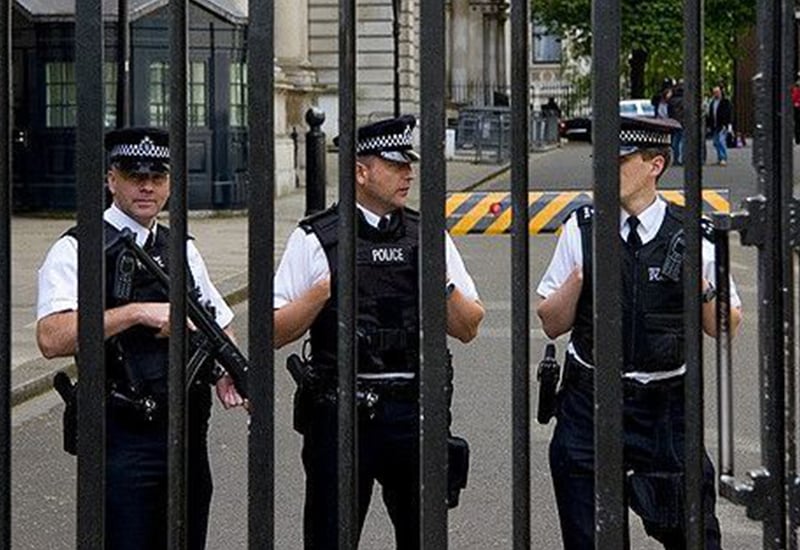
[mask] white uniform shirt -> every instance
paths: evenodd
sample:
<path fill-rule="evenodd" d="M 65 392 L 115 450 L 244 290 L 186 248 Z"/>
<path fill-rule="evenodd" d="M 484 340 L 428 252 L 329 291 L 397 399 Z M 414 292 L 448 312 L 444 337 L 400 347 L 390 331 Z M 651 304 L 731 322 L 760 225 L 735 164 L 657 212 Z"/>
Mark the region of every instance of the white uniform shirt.
<path fill-rule="evenodd" d="M 564 224 L 552 259 L 537 288 L 537 293 L 545 299 L 562 286 L 570 274 L 576 267 L 583 266 L 582 245 L 582 234 L 575 215 L 571 215 Z M 637 217 L 640 221 L 637 231 L 643 244 L 650 242 L 657 235 L 666 214 L 667 203 L 660 197 Z M 702 242 L 702 276 L 716 286 L 714 245 L 703 237 Z M 625 373 L 625 377 L 633 379 L 643 383 L 666 378 L 681 374 L 686 370 L 684 365 L 679 370 L 662 373 Z M 620 236 L 626 241 L 630 230 L 627 221 L 629 214 L 621 209 L 620 220 Z M 741 301 L 732 277 L 730 283 L 731 307 L 741 307 Z M 571 342 L 568 346 L 568 350 L 583 366 L 592 367 L 584 359 L 578 356 Z"/>
<path fill-rule="evenodd" d="M 307 233 L 301 228 L 297 228 L 290 236 L 284 253 L 275 276 L 274 287 L 274 308 L 279 309 L 304 294 L 316 283 L 330 276 L 328 261 L 319 239 L 314 233 Z M 477 300 L 478 294 L 473 280 L 466 269 L 463 261 L 449 234 L 445 234 L 445 244 L 447 277 L 468 299 Z M 358 205 L 370 226 L 377 227 L 381 217 Z"/>
<path fill-rule="evenodd" d="M 53 313 L 78 310 L 77 288 L 78 284 L 78 242 L 74 237 L 64 236 L 53 244 L 38 272 L 38 289 L 37 320 Z M 193 241 L 189 239 L 186 251 L 188 263 L 196 285 L 199 287 L 202 301 L 210 301 L 215 309 L 217 322 L 221 328 L 227 327 L 233 319 L 233 313 L 211 281 L 204 262 Z M 147 229 L 121 211 L 115 204 L 104 212 L 104 220 L 118 229 L 129 228 L 136 234 L 136 241 L 140 246 L 144 245 L 149 233 Z M 157 224 L 153 230 L 155 234 Z"/>

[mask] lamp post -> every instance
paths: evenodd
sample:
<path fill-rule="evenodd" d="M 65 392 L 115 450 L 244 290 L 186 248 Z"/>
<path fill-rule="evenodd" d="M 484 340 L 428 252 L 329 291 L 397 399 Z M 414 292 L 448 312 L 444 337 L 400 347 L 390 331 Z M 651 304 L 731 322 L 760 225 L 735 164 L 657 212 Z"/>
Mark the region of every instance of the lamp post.
<path fill-rule="evenodd" d="M 399 49 L 400 27 L 399 17 L 400 13 L 400 4 L 401 0 L 392 0 L 393 22 L 393 32 L 394 78 L 393 86 L 394 92 L 394 117 L 400 117 L 400 54 Z"/>

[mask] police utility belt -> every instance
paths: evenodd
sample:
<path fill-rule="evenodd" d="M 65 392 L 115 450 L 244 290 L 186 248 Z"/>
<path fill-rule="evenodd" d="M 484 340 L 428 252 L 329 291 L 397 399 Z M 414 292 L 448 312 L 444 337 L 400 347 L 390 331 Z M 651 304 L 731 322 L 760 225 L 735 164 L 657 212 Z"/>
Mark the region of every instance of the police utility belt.
<path fill-rule="evenodd" d="M 622 377 L 624 395 L 637 399 L 646 399 L 652 396 L 654 392 L 662 393 L 666 391 L 677 390 L 682 391 L 684 379 L 682 373 L 668 378 L 659 379 L 644 383 L 628 378 Z M 565 363 L 564 372 L 564 387 L 572 387 L 585 392 L 594 392 L 595 369 L 580 364 L 573 355 L 568 353 Z"/>
<path fill-rule="evenodd" d="M 381 400 L 404 401 L 416 401 L 419 395 L 417 380 L 413 378 L 357 378 L 356 399 L 358 404 L 367 408 L 373 408 Z M 315 368 L 310 362 L 296 354 L 291 354 L 287 359 L 287 369 L 298 388 L 319 400 L 335 400 L 337 387 L 335 370 Z"/>

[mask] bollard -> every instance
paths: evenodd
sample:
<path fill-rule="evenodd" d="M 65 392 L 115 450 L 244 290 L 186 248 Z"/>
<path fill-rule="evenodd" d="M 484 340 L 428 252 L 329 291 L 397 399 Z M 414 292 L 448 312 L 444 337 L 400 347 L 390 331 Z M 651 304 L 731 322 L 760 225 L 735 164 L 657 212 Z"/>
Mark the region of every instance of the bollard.
<path fill-rule="evenodd" d="M 320 130 L 325 118 L 324 112 L 319 109 L 312 107 L 306 113 L 306 121 L 310 128 L 306 137 L 306 216 L 321 211 L 325 208 L 326 196 L 326 182 L 325 133 Z"/>

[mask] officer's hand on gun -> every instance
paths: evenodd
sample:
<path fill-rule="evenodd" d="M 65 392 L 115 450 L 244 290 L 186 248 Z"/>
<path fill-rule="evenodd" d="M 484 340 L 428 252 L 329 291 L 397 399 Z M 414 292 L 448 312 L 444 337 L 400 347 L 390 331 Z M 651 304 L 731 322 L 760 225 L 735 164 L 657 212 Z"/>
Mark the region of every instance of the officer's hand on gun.
<path fill-rule="evenodd" d="M 250 409 L 249 401 L 242 398 L 236 389 L 232 378 L 226 372 L 216 383 L 216 390 L 217 396 L 222 406 L 226 409 L 242 406 L 249 411 Z"/>
<path fill-rule="evenodd" d="M 128 305 L 135 309 L 135 314 L 136 324 L 147 326 L 156 329 L 157 331 L 156 338 L 166 338 L 170 336 L 170 304 L 166 302 L 135 302 Z M 193 331 L 197 330 L 194 324 L 187 317 L 187 325 L 189 330 Z"/>

